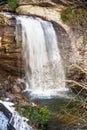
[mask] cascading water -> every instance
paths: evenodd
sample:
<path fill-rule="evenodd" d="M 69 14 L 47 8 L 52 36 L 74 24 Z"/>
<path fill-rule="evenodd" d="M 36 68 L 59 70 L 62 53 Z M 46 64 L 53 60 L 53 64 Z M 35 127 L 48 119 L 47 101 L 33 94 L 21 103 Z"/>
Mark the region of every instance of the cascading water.
<path fill-rule="evenodd" d="M 9 121 L 7 117 L 3 114 L 4 113 L 0 111 L 0 130 L 7 130 L 7 125 Z"/>
<path fill-rule="evenodd" d="M 63 67 L 60 55 L 59 49 L 57 43 L 57 39 L 55 31 L 52 24 L 51 23 L 40 19 L 41 18 L 37 18 L 22 16 L 18 16 L 20 17 L 16 17 L 17 21 L 17 27 L 20 23 L 21 24 L 22 30 L 22 41 L 23 51 L 23 55 L 25 62 L 26 83 L 27 88 L 25 89 L 29 91 L 30 95 L 32 95 L 36 97 L 50 97 L 54 96 L 61 95 L 61 92 L 66 91 L 65 84 L 63 81 L 65 80 L 65 76 Z"/>
<path fill-rule="evenodd" d="M 0 99 L 0 105 L 2 105 L 6 108 L 3 109 L 3 113 L 1 109 L 0 111 L 0 130 L 6 130 L 11 129 L 14 130 L 12 129 L 19 130 L 34 130 L 32 127 L 27 124 L 28 119 L 19 115 L 17 111 L 14 110 L 16 109 L 12 106 L 15 105 L 11 102 L 1 101 Z M 10 118 L 5 115 L 5 113 L 7 113 L 9 111 L 11 113 L 12 113 L 12 117 L 10 117 Z M 8 126 L 6 125 L 11 124 L 11 128 L 6 127 Z M 8 110 L 7 112 L 6 110 L 7 110 Z"/>

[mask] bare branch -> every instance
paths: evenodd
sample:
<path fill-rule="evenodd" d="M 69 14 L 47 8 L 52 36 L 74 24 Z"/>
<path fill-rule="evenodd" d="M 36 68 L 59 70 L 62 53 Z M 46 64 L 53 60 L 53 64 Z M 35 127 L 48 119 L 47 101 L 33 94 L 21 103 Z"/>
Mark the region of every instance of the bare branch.
<path fill-rule="evenodd" d="M 69 66 L 66 66 L 70 68 L 71 67 L 75 67 L 79 69 L 79 70 L 85 74 L 87 74 L 87 69 L 83 69 L 83 68 L 76 64 L 73 64 Z"/>
<path fill-rule="evenodd" d="M 64 82 L 73 83 L 77 85 L 86 90 L 87 90 L 87 87 L 73 80 L 64 80 Z"/>

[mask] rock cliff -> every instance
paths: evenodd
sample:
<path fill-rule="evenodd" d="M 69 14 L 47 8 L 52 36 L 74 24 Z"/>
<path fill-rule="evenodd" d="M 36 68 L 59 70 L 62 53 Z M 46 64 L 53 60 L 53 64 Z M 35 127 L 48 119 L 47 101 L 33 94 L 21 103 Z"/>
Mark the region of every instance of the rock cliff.
<path fill-rule="evenodd" d="M 21 70 L 23 69 L 21 64 L 22 60 L 21 51 L 21 45 L 17 44 L 16 39 L 15 31 L 16 29 L 16 22 L 15 18 L 11 17 L 9 18 L 3 15 L 0 15 L 1 24 L 0 25 L 0 71 L 4 71 L 8 73 L 8 74 L 17 75 L 15 76 L 20 75 L 21 75 L 23 71 Z"/>

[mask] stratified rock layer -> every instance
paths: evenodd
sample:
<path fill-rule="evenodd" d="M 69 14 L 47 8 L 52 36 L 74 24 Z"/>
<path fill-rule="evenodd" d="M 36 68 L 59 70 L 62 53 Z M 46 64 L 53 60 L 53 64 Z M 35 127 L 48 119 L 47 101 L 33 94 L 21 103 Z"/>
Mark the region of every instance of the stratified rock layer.
<path fill-rule="evenodd" d="M 8 18 L 2 15 L 1 14 L 1 18 L 3 18 L 3 23 L 1 23 L 0 28 L 0 71 L 4 71 L 8 73 L 10 75 L 17 75 L 15 76 L 19 75 L 22 76 L 23 71 L 22 62 L 21 49 L 21 45 L 19 45 L 16 41 L 15 28 L 16 30 L 16 22 L 15 18 L 11 17 L 12 18 Z"/>

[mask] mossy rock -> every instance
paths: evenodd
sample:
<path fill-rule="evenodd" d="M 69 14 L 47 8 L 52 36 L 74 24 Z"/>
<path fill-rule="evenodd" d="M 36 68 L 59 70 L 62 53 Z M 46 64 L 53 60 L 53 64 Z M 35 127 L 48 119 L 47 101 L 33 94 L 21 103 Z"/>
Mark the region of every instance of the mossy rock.
<path fill-rule="evenodd" d="M 61 12 L 61 18 L 63 21 L 64 22 L 70 25 L 73 25 L 78 24 L 86 28 L 87 28 L 87 9 L 85 8 L 79 8 L 69 7 L 67 8 Z"/>
<path fill-rule="evenodd" d="M 6 23 L 7 19 L 4 15 L 0 14 L 0 26 L 4 25 Z"/>

